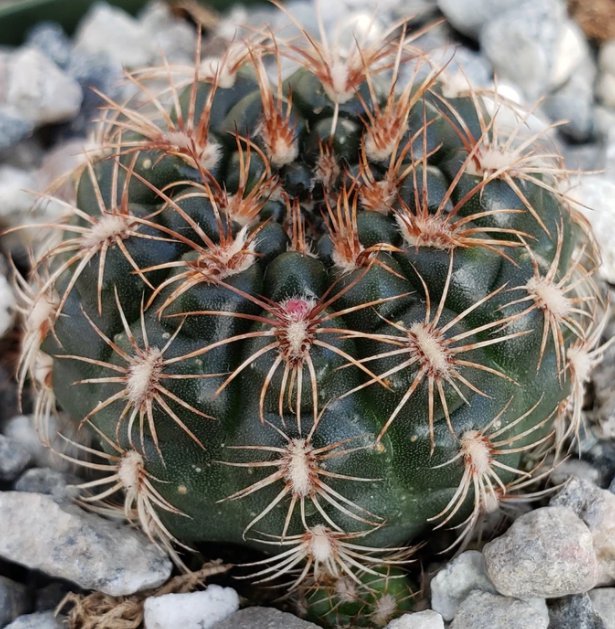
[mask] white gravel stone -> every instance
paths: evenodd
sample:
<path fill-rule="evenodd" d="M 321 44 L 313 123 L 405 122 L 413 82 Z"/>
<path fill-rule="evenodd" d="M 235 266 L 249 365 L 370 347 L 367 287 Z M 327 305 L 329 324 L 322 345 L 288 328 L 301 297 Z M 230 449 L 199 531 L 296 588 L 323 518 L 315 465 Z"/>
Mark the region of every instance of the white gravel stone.
<path fill-rule="evenodd" d="M 42 442 L 35 428 L 33 415 L 18 415 L 8 420 L 4 427 L 4 434 L 16 442 L 29 453 L 34 464 L 38 467 L 45 467 L 63 472 L 74 469 L 74 465 L 60 456 L 57 452 L 62 452 L 74 457 L 78 455 L 77 448 L 69 444 L 58 435 L 62 434 L 78 443 L 83 441 L 86 435 L 75 430 L 75 426 L 64 415 L 56 416 L 52 415 L 49 419 L 48 433 L 52 437 L 50 447 L 46 447 Z"/>
<path fill-rule="evenodd" d="M 504 535 L 486 544 L 483 550 L 487 573 L 499 593 L 508 596 L 520 598 L 552 598 L 585 592 L 596 585 L 599 574 L 599 568 L 593 544 L 592 532 L 570 507 L 551 506 L 537 509 L 521 516 L 515 521 Z"/>
<path fill-rule="evenodd" d="M 139 23 L 149 41 L 150 45 L 158 59 L 162 61 L 163 57 L 170 62 L 191 62 L 194 58 L 196 43 L 196 31 L 188 22 L 176 18 L 167 4 L 162 2 L 151 2 L 139 16 Z"/>
<path fill-rule="evenodd" d="M 13 225 L 17 224 L 21 221 L 25 222 L 28 212 L 32 206 L 34 198 L 30 191 L 36 187 L 36 179 L 34 173 L 26 170 L 3 164 L 0 168 L 0 223 L 7 225 Z"/>
<path fill-rule="evenodd" d="M 66 626 L 62 621 L 61 617 L 56 617 L 52 611 L 48 611 L 46 612 L 40 612 L 23 615 L 17 618 L 11 623 L 4 628 L 6 629 L 62 629 Z"/>
<path fill-rule="evenodd" d="M 615 583 L 615 494 L 607 490 L 602 489 L 587 481 L 572 477 L 559 493 L 551 499 L 550 504 L 554 506 L 571 508 L 583 522 L 587 525 L 593 536 L 593 544 L 598 562 L 599 570 L 598 584 L 606 585 Z"/>
<path fill-rule="evenodd" d="M 81 88 L 77 82 L 65 73 L 52 61 L 36 48 L 22 47 L 13 53 L 8 64 L 5 103 L 23 118 L 39 125 L 62 121 L 74 117 L 79 111 L 83 96 Z"/>
<path fill-rule="evenodd" d="M 144 606 L 144 623 L 146 629 L 208 629 L 237 611 L 239 606 L 239 598 L 237 592 L 232 588 L 215 585 L 209 585 L 206 590 L 189 593 L 169 594 L 146 598 Z"/>
<path fill-rule="evenodd" d="M 63 503 L 59 504 L 49 495 L 8 491 L 0 493 L 0 557 L 46 573 L 53 577 L 69 580 L 86 589 L 94 589 L 113 596 L 128 595 L 141 590 L 159 586 L 169 578 L 172 566 L 167 556 L 139 533 L 128 527 L 86 512 L 73 505 Z"/>
<path fill-rule="evenodd" d="M 559 0 L 529 0 L 515 4 L 513 8 L 504 11 L 485 25 L 480 34 L 480 42 L 483 52 L 493 65 L 496 75 L 513 82 L 522 89 L 527 98 L 533 100 L 543 94 L 551 84 L 555 56 L 565 16 L 565 5 Z"/>
<path fill-rule="evenodd" d="M 600 482 L 601 478 L 601 472 L 590 463 L 584 460 L 576 458 L 569 458 L 556 464 L 554 458 L 549 457 L 545 460 L 543 470 L 549 469 L 553 470 L 549 477 L 550 482 L 555 486 L 563 483 L 573 476 L 594 483 Z"/>
<path fill-rule="evenodd" d="M 432 610 L 426 610 L 420 612 L 405 614 L 389 623 L 385 629 L 444 629 L 444 622 L 442 616 L 438 613 Z"/>
<path fill-rule="evenodd" d="M 452 620 L 460 604 L 472 590 L 478 590 L 496 593 L 496 589 L 487 575 L 483 556 L 479 551 L 471 550 L 463 553 L 449 562 L 445 568 L 439 571 L 430 583 L 431 591 L 431 606 L 435 611 L 439 612 L 446 621 Z"/>
<path fill-rule="evenodd" d="M 260 629 L 319 629 L 319 626 L 315 624 L 300 618 L 292 614 L 280 611 L 274 608 L 258 606 L 251 606 L 238 611 L 229 616 L 224 620 L 214 625 L 213 629 L 254 629 L 258 627 Z"/>
<path fill-rule="evenodd" d="M 10 283 L 4 275 L 0 275 L 0 338 L 13 327 L 16 310 L 16 299 Z"/>
<path fill-rule="evenodd" d="M 590 49 L 582 30 L 576 23 L 571 20 L 566 20 L 562 25 L 557 42 L 553 60 L 553 65 L 550 80 L 551 87 L 554 88 L 567 82 L 580 67 L 584 62 L 591 58 Z"/>
<path fill-rule="evenodd" d="M 577 206 L 590 222 L 601 250 L 602 262 L 600 269 L 600 273 L 605 280 L 611 283 L 615 283 L 615 240 L 612 236 L 615 232 L 615 192 L 615 181 L 608 177 L 600 175 L 585 175 L 576 178 L 570 185 L 567 193 L 571 200 L 579 202 Z"/>
<path fill-rule="evenodd" d="M 491 20 L 506 10 L 517 5 L 520 0 L 437 0 L 438 7 L 453 27 L 461 33 L 474 38 L 477 38 L 482 27 Z"/>
<path fill-rule="evenodd" d="M 100 2 L 93 6 L 80 23 L 75 36 L 75 55 L 82 51 L 104 55 L 113 61 L 127 67 L 138 67 L 146 64 L 154 57 L 154 51 L 150 34 L 139 22 L 122 9 Z"/>
<path fill-rule="evenodd" d="M 615 629 L 615 588 L 599 588 L 589 591 L 588 593 L 594 608 L 605 624 L 605 629 Z"/>
<path fill-rule="evenodd" d="M 545 601 L 540 599 L 531 601 L 521 600 L 506 597 L 486 592 L 474 591 L 462 603 L 449 629 L 546 629 L 549 625 L 549 617 Z"/>

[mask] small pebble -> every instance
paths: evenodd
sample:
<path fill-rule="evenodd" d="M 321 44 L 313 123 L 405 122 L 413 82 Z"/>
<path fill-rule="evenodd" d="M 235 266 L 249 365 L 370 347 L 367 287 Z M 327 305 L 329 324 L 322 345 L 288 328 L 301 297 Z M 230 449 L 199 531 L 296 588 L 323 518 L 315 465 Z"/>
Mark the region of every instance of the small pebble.
<path fill-rule="evenodd" d="M 145 65 L 152 59 L 153 55 L 151 40 L 147 33 L 137 20 L 120 8 L 104 3 L 95 3 L 80 23 L 75 36 L 75 55 L 77 56 L 83 52 L 101 55 L 120 65 L 133 68 Z"/>
<path fill-rule="evenodd" d="M 0 433 L 0 481 L 14 481 L 29 464 L 31 460 L 31 456 L 29 452 L 15 440 Z"/>
<path fill-rule="evenodd" d="M 555 55 L 565 15 L 565 5 L 559 0 L 525 0 L 502 12 L 483 27 L 480 34 L 480 42 L 482 50 L 492 64 L 496 75 L 514 83 L 522 89 L 526 97 L 531 101 L 544 94 L 551 84 Z"/>
<path fill-rule="evenodd" d="M 15 51 L 9 62 L 5 102 L 25 119 L 39 125 L 62 121 L 74 117 L 79 111 L 83 95 L 79 84 L 36 48 L 26 47 Z"/>
<path fill-rule="evenodd" d="M 11 623 L 4 628 L 6 629 L 62 629 L 66 626 L 62 620 L 62 619 L 55 616 L 53 611 L 34 613 L 20 616 Z"/>
<path fill-rule="evenodd" d="M 591 599 L 587 593 L 574 595 L 550 601 L 548 606 L 551 625 L 553 627 L 564 629 L 569 627 L 571 629 L 607 629 L 606 625 L 601 617 L 595 610 Z"/>
<path fill-rule="evenodd" d="M 31 134 L 34 129 L 34 125 L 31 121 L 23 119 L 21 116 L 6 110 L 8 108 L 0 106 L 0 154 L 12 147 Z"/>
<path fill-rule="evenodd" d="M 593 545 L 592 532 L 570 507 L 552 506 L 540 508 L 520 516 L 511 526 L 505 534 L 486 544 L 483 550 L 487 573 L 497 590 L 503 595 L 521 598 L 553 598 L 587 591 L 597 583 L 599 568 Z"/>
<path fill-rule="evenodd" d="M 8 280 L 4 275 L 0 275 L 0 338 L 4 336 L 8 331 L 12 329 L 14 323 L 16 312 L 16 298 L 13 290 Z"/>
<path fill-rule="evenodd" d="M 431 607 L 440 614 L 447 621 L 452 620 L 460 604 L 472 590 L 478 590 L 496 593 L 495 588 L 487 576 L 483 554 L 477 551 L 471 550 L 465 552 L 451 560 L 444 569 L 440 570 L 432 580 L 430 584 L 431 590 Z"/>
<path fill-rule="evenodd" d="M 299 618 L 289 613 L 282 612 L 273 608 L 255 606 L 243 609 L 234 613 L 224 620 L 213 625 L 213 629 L 254 629 L 257 627 L 260 629 L 318 629 L 318 625 L 313 623 Z"/>
<path fill-rule="evenodd" d="M 23 585 L 3 576 L 0 576 L 0 627 L 3 627 L 14 620 L 17 617 L 28 611 L 29 603 L 28 599 L 27 588 Z"/>
<path fill-rule="evenodd" d="M 599 571 L 598 584 L 609 584 L 615 582 L 615 494 L 607 490 L 600 489 L 588 481 L 573 477 L 560 492 L 551 499 L 550 504 L 559 507 L 567 507 L 573 510 L 582 521 L 587 525 L 593 537 L 593 544 L 597 559 Z"/>
<path fill-rule="evenodd" d="M 478 38 L 481 28 L 490 21 L 508 9 L 514 7 L 518 4 L 519 0 L 437 0 L 438 7 L 453 27 L 461 33 L 473 38 Z"/>
<path fill-rule="evenodd" d="M 486 592 L 474 591 L 461 604 L 449 629 L 547 629 L 549 622 L 548 612 L 544 600 L 539 599 L 531 601 L 510 598 Z"/>
<path fill-rule="evenodd" d="M 444 629 L 444 622 L 442 616 L 438 613 L 431 610 L 426 610 L 420 612 L 405 614 L 399 618 L 392 621 L 386 626 L 386 629 Z"/>
<path fill-rule="evenodd" d="M 59 497 L 66 495 L 66 488 L 69 483 L 72 484 L 80 482 L 75 478 L 68 479 L 65 473 L 48 468 L 32 468 L 25 471 L 17 480 L 14 485 L 15 490 L 21 492 L 29 492 L 53 495 Z"/>
<path fill-rule="evenodd" d="M 596 611 L 604 622 L 606 629 L 615 629 L 615 588 L 599 588 L 589 591 L 588 593 L 593 605 L 594 610 Z"/>
<path fill-rule="evenodd" d="M 206 590 L 189 593 L 174 593 L 150 597 L 145 600 L 144 607 L 144 622 L 146 629 L 176 629 L 180 627 L 184 629 L 209 629 L 238 610 L 239 606 L 239 598 L 237 592 L 232 588 L 215 585 L 209 585 Z"/>
<path fill-rule="evenodd" d="M 37 49 L 45 55 L 61 68 L 64 69 L 68 63 L 72 52 L 72 44 L 70 40 L 59 23 L 46 21 L 38 23 L 30 30 L 26 41 L 26 45 Z"/>

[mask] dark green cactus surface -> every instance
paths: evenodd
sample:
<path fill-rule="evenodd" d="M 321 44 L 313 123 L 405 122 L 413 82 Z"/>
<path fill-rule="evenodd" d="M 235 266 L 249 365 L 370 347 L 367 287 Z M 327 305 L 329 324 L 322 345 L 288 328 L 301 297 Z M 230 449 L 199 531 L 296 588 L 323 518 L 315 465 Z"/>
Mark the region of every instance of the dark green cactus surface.
<path fill-rule="evenodd" d="M 579 431 L 583 388 L 601 331 L 603 299 L 593 277 L 598 255 L 587 224 L 561 193 L 565 172 L 543 135 L 531 132 L 530 116 L 495 94 L 478 94 L 434 68 L 402 39 L 374 46 L 357 44 L 345 57 L 313 40 L 290 45 L 264 38 L 232 46 L 220 62 L 182 76 L 164 68 L 131 78 L 140 93 L 128 104 L 109 103 L 100 154 L 81 170 L 75 199 L 36 268 L 22 369 L 38 383 L 41 424 L 54 403 L 95 435 L 87 464 L 103 476 L 86 486 L 85 500 L 116 503 L 159 544 L 233 543 L 264 551 L 263 559 L 244 569 L 257 581 L 301 591 L 307 611 L 333 625 L 381 624 L 412 605 L 407 585 L 394 583 L 408 561 L 411 543 L 452 528 L 448 543 L 461 547 L 479 529 L 484 516 L 517 499 L 545 475 L 536 469 L 546 453 L 559 453 Z M 340 594 L 340 579 L 372 594 L 371 612 Z M 292 60 L 298 68 L 287 77 L 269 81 L 266 68 Z M 390 614 L 376 614 L 378 594 L 386 590 Z"/>

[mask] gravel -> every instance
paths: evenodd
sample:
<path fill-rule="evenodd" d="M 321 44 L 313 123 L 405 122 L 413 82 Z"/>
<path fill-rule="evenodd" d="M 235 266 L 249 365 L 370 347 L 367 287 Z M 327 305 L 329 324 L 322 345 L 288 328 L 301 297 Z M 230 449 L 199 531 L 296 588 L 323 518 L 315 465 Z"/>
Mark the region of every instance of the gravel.
<path fill-rule="evenodd" d="M 217 585 L 209 585 L 206 590 L 189 593 L 173 593 L 147 598 L 144 605 L 144 621 L 147 629 L 175 629 L 179 627 L 183 629 L 209 629 L 238 610 L 239 606 L 239 598 L 237 592 L 229 587 L 221 587 Z"/>
<path fill-rule="evenodd" d="M 557 507 L 570 507 L 591 531 L 594 550 L 597 558 L 598 566 L 598 584 L 609 584 L 615 581 L 615 494 L 610 491 L 601 489 L 589 482 L 578 478 L 571 478 L 563 489 L 551 499 L 550 504 Z"/>
<path fill-rule="evenodd" d="M 392 621 L 387 625 L 386 629 L 444 629 L 444 624 L 443 617 L 438 613 L 432 610 L 426 610 L 420 612 L 405 614 L 399 618 Z"/>
<path fill-rule="evenodd" d="M 549 622 L 548 612 L 544 601 L 539 599 L 532 601 L 520 600 L 486 592 L 472 591 L 460 606 L 449 629 L 547 629 Z"/>
<path fill-rule="evenodd" d="M 599 613 L 595 610 L 591 599 L 588 594 L 579 594 L 553 600 L 549 602 L 549 613 L 551 626 L 560 628 L 583 629 L 606 629 L 606 625 Z"/>
<path fill-rule="evenodd" d="M 569 507 L 553 506 L 540 508 L 523 515 L 514 522 L 505 534 L 486 544 L 483 550 L 487 573 L 498 591 L 507 596 L 522 598 L 551 598 L 585 592 L 593 587 L 598 582 L 599 568 L 593 545 L 592 533 L 583 521 Z"/>
<path fill-rule="evenodd" d="M 4 627 L 20 615 L 28 611 L 29 604 L 27 588 L 23 585 L 0 575 L 0 627 Z"/>
<path fill-rule="evenodd" d="M 605 629 L 615 629 L 615 588 L 599 588 L 590 591 L 588 595 L 593 605 L 593 609 L 597 612 L 605 624 Z"/>
<path fill-rule="evenodd" d="M 255 606 L 240 610 L 231 615 L 227 619 L 213 625 L 213 629 L 315 629 L 319 626 L 290 614 L 271 608 Z"/>
<path fill-rule="evenodd" d="M 443 619 L 448 621 L 452 620 L 459 606 L 472 590 L 476 590 L 497 593 L 486 572 L 483 554 L 477 551 L 471 550 L 463 553 L 448 563 L 445 568 L 439 571 L 430 583 L 431 591 L 431 607 L 442 615 Z"/>
<path fill-rule="evenodd" d="M 113 596 L 128 595 L 141 590 L 159 586 L 169 578 L 171 571 L 171 564 L 168 558 L 141 534 L 129 528 L 86 512 L 68 503 L 57 503 L 51 496 L 33 493 L 7 491 L 0 493 L 0 557 L 46 573 L 54 577 L 69 580 L 85 589 L 94 589 Z M 36 531 L 35 535 L 23 536 L 23 529 Z"/>

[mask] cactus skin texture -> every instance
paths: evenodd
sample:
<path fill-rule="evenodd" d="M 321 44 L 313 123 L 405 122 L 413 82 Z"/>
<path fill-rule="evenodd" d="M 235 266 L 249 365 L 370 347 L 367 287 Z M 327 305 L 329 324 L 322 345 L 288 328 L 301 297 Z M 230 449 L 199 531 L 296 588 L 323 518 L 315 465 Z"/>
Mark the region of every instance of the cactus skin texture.
<path fill-rule="evenodd" d="M 331 626 L 378 626 L 413 605 L 404 567 L 412 553 L 411 542 L 451 529 L 452 548 L 467 544 L 487 514 L 518 500 L 545 475 L 536 468 L 546 453 L 569 447 L 580 429 L 583 383 L 598 357 L 604 298 L 593 278 L 599 254 L 587 224 L 561 192 L 566 172 L 542 135 L 527 132 L 529 115 L 494 94 L 476 93 L 428 64 L 403 33 L 375 46 L 357 41 L 344 54 L 312 39 L 290 45 L 264 37 L 230 47 L 223 58 L 185 74 L 162 68 L 130 77 L 138 93 L 130 103 L 109 102 L 100 153 L 80 171 L 75 204 L 67 204 L 67 218 L 52 230 L 55 238 L 36 265 L 32 284 L 21 289 L 29 303 L 21 376 L 30 376 L 39 394 L 37 408 L 42 429 L 55 404 L 95 436 L 84 463 L 102 475 L 84 486 L 84 499 L 104 510 L 118 510 L 181 560 L 176 546 L 213 542 L 247 545 L 265 554 L 245 568 L 241 575 L 266 584 L 281 582 L 301 600 L 305 613 Z M 289 58 L 298 66 L 289 77 L 269 80 L 264 63 L 278 67 Z"/>

